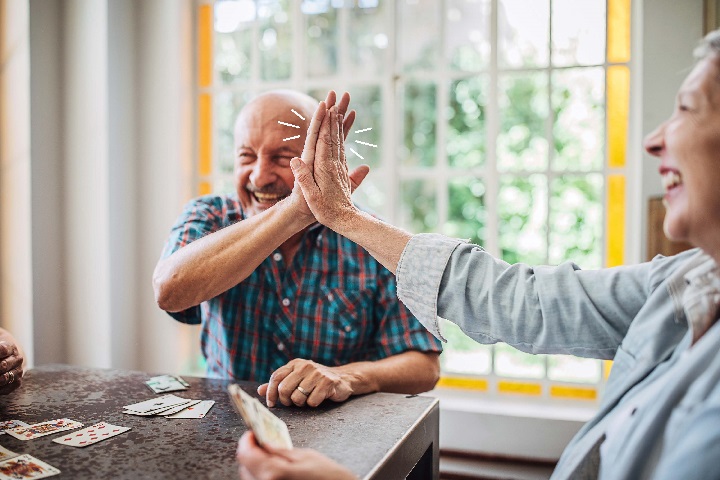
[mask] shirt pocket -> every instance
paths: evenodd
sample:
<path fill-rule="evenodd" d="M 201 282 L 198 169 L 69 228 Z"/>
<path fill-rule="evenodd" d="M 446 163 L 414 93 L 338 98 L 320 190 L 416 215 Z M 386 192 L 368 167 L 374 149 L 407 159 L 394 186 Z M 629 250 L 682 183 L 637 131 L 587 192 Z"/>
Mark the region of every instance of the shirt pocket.
<path fill-rule="evenodd" d="M 354 361 L 364 360 L 368 351 L 372 348 L 371 341 L 368 336 L 373 326 L 371 322 L 372 316 L 372 293 L 371 289 L 353 290 L 349 291 L 341 288 L 329 288 L 323 285 L 321 289 L 327 306 L 325 310 L 327 314 L 326 323 L 331 335 L 336 338 L 337 342 L 333 356 L 329 358 L 330 364 L 340 365 Z"/>

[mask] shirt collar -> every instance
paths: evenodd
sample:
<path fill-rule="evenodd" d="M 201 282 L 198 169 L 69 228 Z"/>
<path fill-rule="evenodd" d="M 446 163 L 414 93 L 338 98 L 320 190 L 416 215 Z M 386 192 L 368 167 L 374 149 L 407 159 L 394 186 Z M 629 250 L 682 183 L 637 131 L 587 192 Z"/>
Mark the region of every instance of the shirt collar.
<path fill-rule="evenodd" d="M 718 310 L 720 306 L 720 269 L 714 259 L 703 252 L 701 257 L 696 257 L 695 267 L 683 274 L 683 279 L 686 286 L 682 295 L 682 305 L 692 333 L 693 344 L 714 324 L 718 317 Z"/>

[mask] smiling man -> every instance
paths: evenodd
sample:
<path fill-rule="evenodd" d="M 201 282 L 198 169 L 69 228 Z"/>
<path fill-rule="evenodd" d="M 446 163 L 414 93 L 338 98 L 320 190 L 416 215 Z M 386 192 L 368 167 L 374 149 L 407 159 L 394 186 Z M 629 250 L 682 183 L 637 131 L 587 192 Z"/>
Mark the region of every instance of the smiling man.
<path fill-rule="evenodd" d="M 158 305 L 179 322 L 202 325 L 201 344 L 207 363 L 207 376 L 266 382 L 258 389 L 271 407 L 276 403 L 316 406 L 326 400 L 343 401 L 353 395 L 377 391 L 416 393 L 432 389 L 439 375 L 439 344 L 397 299 L 395 277 L 362 248 L 316 222 L 300 192 L 293 193 L 294 178 L 289 161 L 294 157 L 313 158 L 315 144 L 303 146 L 308 128 L 318 130 L 320 124 L 311 121 L 319 102 L 303 94 L 291 91 L 273 91 L 258 96 L 241 110 L 235 126 L 235 195 L 206 195 L 190 202 L 174 225 L 152 280 Z M 354 187 L 360 184 L 369 170 L 361 166 L 350 174 Z M 346 93 L 337 106 L 344 115 L 350 100 Z M 351 111 L 343 122 L 348 132 L 355 117 Z M 335 105 L 335 94 L 331 91 L 322 106 Z"/>

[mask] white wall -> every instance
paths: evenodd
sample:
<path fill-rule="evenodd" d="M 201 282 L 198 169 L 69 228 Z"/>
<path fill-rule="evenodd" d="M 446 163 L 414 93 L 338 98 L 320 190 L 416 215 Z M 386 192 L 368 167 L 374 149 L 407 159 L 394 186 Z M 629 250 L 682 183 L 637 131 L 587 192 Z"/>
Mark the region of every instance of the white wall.
<path fill-rule="evenodd" d="M 32 345 L 33 329 L 33 295 L 31 273 L 31 249 L 27 247 L 32 244 L 30 197 L 31 158 L 30 145 L 30 72 L 28 2 L 23 0 L 0 0 L 0 136 L 0 223 L 0 259 L 2 295 L 0 306 L 0 325 L 11 330 L 21 344 Z M 32 362 L 33 355 L 31 347 L 26 353 Z"/>
<path fill-rule="evenodd" d="M 3 93 L 2 118 L 2 170 L 0 174 L 0 247 L 2 251 L 2 325 L 13 331 L 37 364 L 58 362 L 99 367 L 133 368 L 151 371 L 180 372 L 187 353 L 199 343 L 197 329 L 180 325 L 158 309 L 152 296 L 151 273 L 172 223 L 190 194 L 193 144 L 192 101 L 192 0 L 91 0 L 0 0 L 2 16 Z"/>

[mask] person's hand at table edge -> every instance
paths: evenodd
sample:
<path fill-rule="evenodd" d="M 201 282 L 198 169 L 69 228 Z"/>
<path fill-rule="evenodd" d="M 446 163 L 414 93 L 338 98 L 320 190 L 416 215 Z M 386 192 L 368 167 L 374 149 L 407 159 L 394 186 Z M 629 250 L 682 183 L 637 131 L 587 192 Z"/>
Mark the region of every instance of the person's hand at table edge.
<path fill-rule="evenodd" d="M 322 480 L 356 480 L 358 477 L 344 467 L 313 449 L 298 448 L 290 450 L 274 450 L 268 447 L 264 448 L 259 446 L 252 432 L 246 432 L 239 441 L 236 457 L 239 464 L 239 474 L 242 480 L 303 480 L 307 479 Z"/>
<path fill-rule="evenodd" d="M 22 350 L 17 342 L 14 338 L 7 330 L 0 328 L 0 395 L 5 395 L 10 393 L 16 389 L 21 385 L 24 372 L 24 356 Z"/>

